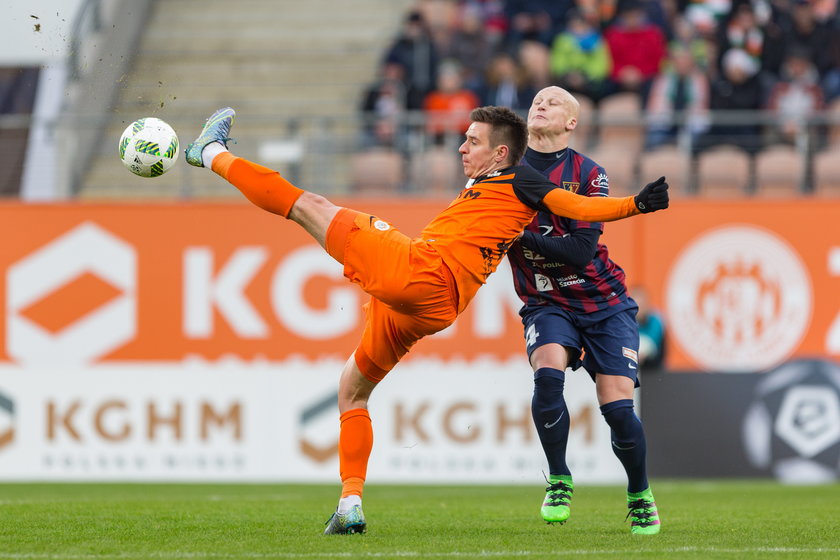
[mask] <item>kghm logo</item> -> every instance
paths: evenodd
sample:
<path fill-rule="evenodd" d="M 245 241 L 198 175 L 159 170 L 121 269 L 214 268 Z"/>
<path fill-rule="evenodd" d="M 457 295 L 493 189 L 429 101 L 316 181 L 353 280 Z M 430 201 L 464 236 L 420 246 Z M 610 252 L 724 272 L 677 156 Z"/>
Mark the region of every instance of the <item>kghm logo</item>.
<path fill-rule="evenodd" d="M 338 392 L 333 392 L 321 400 L 311 405 L 302 411 L 300 418 L 301 435 L 299 442 L 301 452 L 315 462 L 323 463 L 338 455 L 338 442 L 335 424 L 338 407 Z"/>
<path fill-rule="evenodd" d="M 14 415 L 15 417 L 14 403 L 11 399 L 0 392 L 0 451 L 14 441 Z"/>

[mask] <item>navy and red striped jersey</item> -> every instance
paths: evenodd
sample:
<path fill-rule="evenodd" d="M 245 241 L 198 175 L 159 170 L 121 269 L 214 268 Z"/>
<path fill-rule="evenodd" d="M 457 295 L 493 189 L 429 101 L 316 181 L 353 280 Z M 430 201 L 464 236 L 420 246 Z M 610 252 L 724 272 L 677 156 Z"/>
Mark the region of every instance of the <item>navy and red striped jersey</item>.
<path fill-rule="evenodd" d="M 608 247 L 599 241 L 594 257 L 584 269 L 541 255 L 517 242 L 510 249 L 508 254 L 517 293 L 526 306 L 554 304 L 576 313 L 591 313 L 604 310 L 623 303 L 627 300 L 624 270 L 609 258 Z M 522 163 L 534 167 L 552 182 L 568 190 L 585 196 L 604 197 L 609 195 L 608 176 L 603 168 L 589 158 L 567 147 L 564 152 L 549 155 L 558 157 L 546 167 L 546 155 L 528 149 Z M 544 236 L 565 236 L 580 228 L 596 228 L 603 233 L 603 224 L 578 221 L 560 217 L 541 210 L 525 229 Z"/>

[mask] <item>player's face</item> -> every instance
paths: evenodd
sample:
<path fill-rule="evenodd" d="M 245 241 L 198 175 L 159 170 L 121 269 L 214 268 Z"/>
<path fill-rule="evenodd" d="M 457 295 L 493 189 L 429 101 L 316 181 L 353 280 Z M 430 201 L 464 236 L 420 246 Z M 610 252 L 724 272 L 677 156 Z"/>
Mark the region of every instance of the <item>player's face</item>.
<path fill-rule="evenodd" d="M 492 128 L 490 124 L 486 123 L 472 122 L 466 133 L 466 139 L 459 149 L 461 156 L 465 175 L 470 178 L 476 178 L 500 168 L 504 159 L 501 150 L 502 146 L 492 146 L 490 138 Z"/>
<path fill-rule="evenodd" d="M 565 131 L 571 124 L 572 119 L 576 122 L 576 117 L 573 113 L 572 101 L 567 92 L 557 87 L 548 87 L 540 91 L 535 97 L 529 110 L 527 123 L 529 131 L 560 133 Z"/>

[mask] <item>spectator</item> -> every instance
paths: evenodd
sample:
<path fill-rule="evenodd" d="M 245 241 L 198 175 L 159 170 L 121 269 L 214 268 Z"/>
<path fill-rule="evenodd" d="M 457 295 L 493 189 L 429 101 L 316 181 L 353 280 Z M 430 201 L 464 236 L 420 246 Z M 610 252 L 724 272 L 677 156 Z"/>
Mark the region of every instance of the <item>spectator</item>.
<path fill-rule="evenodd" d="M 465 0 L 465 4 L 477 8 L 479 11 L 483 26 L 484 33 L 494 50 L 503 42 L 508 31 L 508 21 L 505 12 L 505 0 Z"/>
<path fill-rule="evenodd" d="M 482 77 L 490 63 L 493 45 L 485 32 L 480 7 L 474 4 L 466 4 L 461 8 L 459 24 L 452 34 L 447 50 L 441 54 L 458 62 L 464 70 L 464 84 L 471 89 L 477 89 L 482 83 Z"/>
<path fill-rule="evenodd" d="M 651 82 L 659 71 L 666 54 L 666 46 L 665 37 L 661 30 L 647 20 L 643 6 L 637 0 L 630 0 L 622 4 L 616 21 L 607 27 L 604 34 L 612 59 L 612 67 L 610 78 L 612 92 L 627 91 L 640 93 L 644 104 Z"/>
<path fill-rule="evenodd" d="M 830 24 L 817 21 L 814 11 L 808 0 L 795 0 L 792 7 L 783 32 L 781 43 L 785 52 L 793 49 L 806 50 L 810 52 L 812 61 L 820 75 L 824 76 L 831 68 L 833 63 L 831 50 L 827 46 L 832 42 L 833 36 L 839 32 L 832 29 Z"/>
<path fill-rule="evenodd" d="M 511 47 L 517 47 L 521 41 L 536 41 L 548 46 L 566 18 L 566 13 L 573 5 L 573 0 L 507 0 L 505 9 L 510 25 L 508 36 Z"/>
<path fill-rule="evenodd" d="M 673 37 L 671 43 L 671 48 L 676 48 L 677 45 L 688 50 L 693 57 L 695 66 L 704 72 L 710 79 L 717 74 L 711 72 L 711 67 L 710 60 L 712 60 L 715 45 L 713 40 L 709 40 L 709 36 L 696 26 L 694 22 L 687 17 L 683 16 L 678 16 L 673 23 Z"/>
<path fill-rule="evenodd" d="M 840 32 L 835 32 L 825 49 L 829 52 L 832 62 L 829 69 L 822 78 L 821 83 L 825 100 L 827 104 L 840 96 Z"/>
<path fill-rule="evenodd" d="M 741 49 L 729 49 L 722 58 L 722 75 L 712 82 L 710 105 L 711 111 L 752 111 L 762 107 L 762 88 L 758 77 L 759 65 L 756 59 Z M 756 153 L 761 147 L 761 127 L 756 124 L 748 124 L 737 121 L 715 123 L 699 143 L 698 148 L 703 149 L 719 143 L 727 143 L 739 145 L 750 153 Z"/>
<path fill-rule="evenodd" d="M 582 94 L 597 102 L 607 94 L 607 80 L 610 73 L 612 63 L 608 46 L 598 28 L 593 25 L 577 10 L 571 10 L 569 14 L 566 31 L 557 35 L 553 42 L 550 55 L 550 68 L 556 84 L 570 92 Z"/>
<path fill-rule="evenodd" d="M 379 79 L 367 88 L 363 100 L 361 109 L 363 114 L 363 144 L 367 147 L 396 147 L 401 137 L 400 130 L 406 107 L 406 94 L 403 81 L 404 75 L 404 69 L 401 65 L 394 63 L 387 63 L 382 66 Z"/>
<path fill-rule="evenodd" d="M 658 27 L 667 38 L 671 38 L 673 30 L 670 23 L 668 11 L 665 5 L 668 1 L 658 0 L 637 0 L 641 6 L 645 13 L 645 17 L 649 22 Z"/>
<path fill-rule="evenodd" d="M 406 105 L 408 109 L 419 109 L 426 94 L 434 87 L 437 73 L 438 55 L 434 46 L 430 33 L 421 13 L 416 11 L 409 13 L 405 20 L 400 34 L 387 51 L 385 58 L 385 64 L 393 63 L 404 67 L 404 83 L 406 91 Z"/>
<path fill-rule="evenodd" d="M 671 48 L 670 65 L 654 80 L 647 104 L 648 126 L 646 144 L 649 149 L 675 141 L 681 129 L 685 128 L 692 145 L 696 144 L 696 139 L 709 128 L 709 82 L 707 76 L 696 66 L 694 57 L 688 47 L 677 43 Z"/>
<path fill-rule="evenodd" d="M 647 372 L 661 370 L 664 364 L 666 347 L 665 342 L 666 334 L 664 321 L 659 311 L 652 307 L 647 289 L 638 284 L 629 291 L 638 308 L 636 318 L 639 328 L 639 362 L 640 372 Z"/>
<path fill-rule="evenodd" d="M 424 100 L 423 107 L 427 114 L 426 118 L 427 132 L 432 135 L 436 145 L 444 142 L 448 136 L 461 136 L 470 125 L 469 113 L 481 103 L 475 93 L 463 86 L 462 70 L 459 64 L 453 61 L 445 61 L 441 65 L 437 82 L 437 88 L 429 93 Z"/>
<path fill-rule="evenodd" d="M 536 92 L 530 85 L 526 75 L 513 56 L 506 52 L 500 52 L 493 57 L 487 70 L 485 82 L 478 92 L 482 105 L 489 105 L 504 106 L 517 111 L 527 109 Z"/>
<path fill-rule="evenodd" d="M 536 41 L 521 41 L 518 46 L 518 58 L 527 74 L 531 85 L 536 91 L 550 84 L 549 49 L 544 43 Z"/>
<path fill-rule="evenodd" d="M 781 80 L 772 88 L 766 107 L 779 116 L 777 127 L 773 131 L 773 140 L 795 144 L 802 133 L 808 130 L 808 119 L 825 106 L 822 91 L 819 85 L 819 76 L 809 52 L 801 48 L 795 48 L 790 50 L 783 64 Z"/>
<path fill-rule="evenodd" d="M 575 0 L 575 8 L 581 15 L 585 19 L 596 28 L 601 29 L 613 21 L 616 15 L 617 0 Z"/>
<path fill-rule="evenodd" d="M 764 33 L 758 23 L 756 15 L 751 4 L 745 1 L 741 1 L 734 6 L 727 19 L 719 25 L 717 41 L 719 49 L 718 67 L 722 73 L 723 55 L 733 49 L 739 49 L 751 57 L 762 67 L 762 57 L 765 46 L 765 40 Z"/>

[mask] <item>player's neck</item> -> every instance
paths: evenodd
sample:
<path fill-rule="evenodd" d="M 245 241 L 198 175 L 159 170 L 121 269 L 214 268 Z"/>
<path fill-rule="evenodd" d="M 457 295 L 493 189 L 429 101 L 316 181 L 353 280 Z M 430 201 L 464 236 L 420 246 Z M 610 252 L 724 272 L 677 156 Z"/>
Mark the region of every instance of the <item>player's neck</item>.
<path fill-rule="evenodd" d="M 475 179 L 486 176 L 510 167 L 513 165 L 509 162 L 504 162 L 502 163 L 496 163 L 482 170 L 477 172 L 469 178 Z"/>
<path fill-rule="evenodd" d="M 568 147 L 569 137 L 569 133 L 555 134 L 540 134 L 533 131 L 529 131 L 528 147 L 536 151 L 544 153 L 551 153 L 560 151 Z"/>

